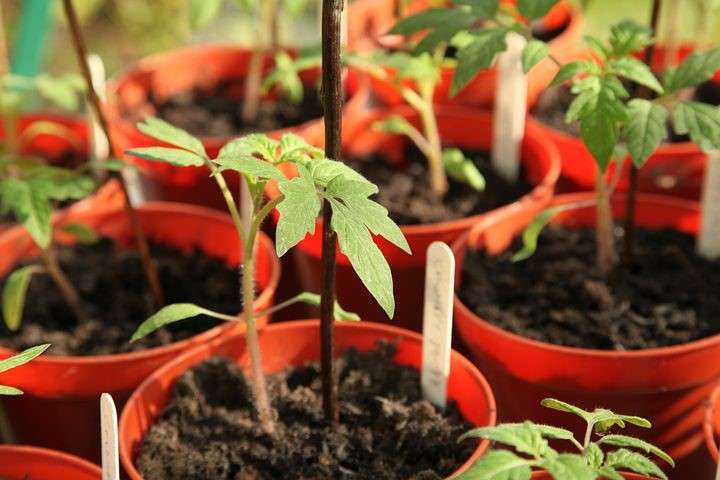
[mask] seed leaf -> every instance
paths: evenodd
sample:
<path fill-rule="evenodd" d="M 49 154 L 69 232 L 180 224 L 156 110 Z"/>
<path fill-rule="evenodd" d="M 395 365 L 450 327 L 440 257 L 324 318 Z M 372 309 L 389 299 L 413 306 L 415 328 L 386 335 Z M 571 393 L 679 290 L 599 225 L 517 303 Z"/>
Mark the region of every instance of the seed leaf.
<path fill-rule="evenodd" d="M 557 4 L 559 0 L 518 0 L 517 4 L 519 12 L 530 21 L 539 19 L 543 17 Z"/>
<path fill-rule="evenodd" d="M 532 39 L 525 46 L 522 53 L 522 62 L 523 70 L 525 73 L 529 72 L 532 68 L 545 58 L 549 53 L 549 46 L 544 42 L 538 40 Z"/>
<path fill-rule="evenodd" d="M 139 340 L 167 325 L 202 314 L 225 320 L 231 320 L 233 317 L 215 312 L 193 304 L 187 303 L 179 303 L 165 306 L 142 323 L 133 334 L 130 341 L 134 342 Z"/>
<path fill-rule="evenodd" d="M 525 260 L 531 257 L 535 252 L 537 248 L 538 239 L 542 231 L 545 227 L 556 214 L 562 210 L 558 207 L 551 207 L 538 214 L 523 232 L 522 238 L 523 242 L 522 248 L 514 254 L 511 260 L 517 262 Z"/>
<path fill-rule="evenodd" d="M 356 313 L 345 311 L 336 299 L 334 306 L 334 319 L 342 321 L 358 321 L 361 319 Z M 310 292 L 303 292 L 294 297 L 299 301 L 315 307 L 320 307 L 321 301 L 321 296 L 318 294 Z"/>
<path fill-rule="evenodd" d="M 18 354 L 6 359 L 0 361 L 0 373 L 4 372 L 22 365 L 29 362 L 43 353 L 50 347 L 50 343 L 29 348 Z"/>
<path fill-rule="evenodd" d="M 640 168 L 667 137 L 667 126 L 668 112 L 661 106 L 645 99 L 633 99 L 628 103 L 629 119 L 623 134 L 635 166 Z"/>
<path fill-rule="evenodd" d="M 306 237 L 307 233 L 312 235 L 315 231 L 316 219 L 320 211 L 321 203 L 310 173 L 304 166 L 298 165 L 299 176 L 289 180 L 285 180 L 279 183 L 279 189 L 285 198 L 278 204 L 277 209 L 280 215 L 276 231 L 276 248 L 278 256 L 282 256 L 290 249 Z"/>
<path fill-rule="evenodd" d="M 10 331 L 17 331 L 21 325 L 26 297 L 27 291 L 32 275 L 38 271 L 38 267 L 34 265 L 29 265 L 16 270 L 9 275 L 6 281 L 2 294 L 2 311 L 5 324 Z"/>
<path fill-rule="evenodd" d="M 154 117 L 147 117 L 144 121 L 137 124 L 137 128 L 146 135 L 161 141 L 192 152 L 201 157 L 207 156 L 201 141 L 196 138 L 186 131 L 176 127 L 165 121 Z"/>
<path fill-rule="evenodd" d="M 160 147 L 144 147 L 133 149 L 126 151 L 127 154 L 151 161 L 159 161 L 182 167 L 191 166 L 202 166 L 204 163 L 203 158 L 195 153 L 189 151 L 176 148 Z"/>
<path fill-rule="evenodd" d="M 489 68 L 498 53 L 505 51 L 507 47 L 505 38 L 508 30 L 501 28 L 488 28 L 474 35 L 472 42 L 458 52 L 457 57 L 457 66 L 454 74 L 450 92 L 451 96 L 455 95 L 463 89 L 478 73 L 481 70 Z"/>
<path fill-rule="evenodd" d="M 592 418 L 592 413 L 570 404 L 556 399 L 551 398 L 547 398 L 541 401 L 541 406 L 551 409 L 565 412 L 572 413 L 589 422 Z"/>
<path fill-rule="evenodd" d="M 472 160 L 466 157 L 460 149 L 454 148 L 449 148 L 442 151 L 442 158 L 445 170 L 450 177 L 458 181 L 466 184 L 478 191 L 483 191 L 486 185 L 484 177 Z"/>
<path fill-rule="evenodd" d="M 520 457 L 511 452 L 503 450 L 496 450 L 488 452 L 479 459 L 468 469 L 455 478 L 458 480 L 529 480 L 531 477 L 531 462 L 526 459 Z"/>
<path fill-rule="evenodd" d="M 22 391 L 16 388 L 2 385 L 0 385 L 0 396 L 13 396 L 22 395 L 23 393 Z"/>

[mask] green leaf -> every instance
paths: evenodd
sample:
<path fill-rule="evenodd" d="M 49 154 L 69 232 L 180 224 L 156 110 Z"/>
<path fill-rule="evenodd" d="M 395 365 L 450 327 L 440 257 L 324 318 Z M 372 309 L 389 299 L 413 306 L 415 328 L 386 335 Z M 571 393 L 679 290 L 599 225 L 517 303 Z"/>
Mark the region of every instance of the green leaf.
<path fill-rule="evenodd" d="M 8 178 L 0 183 L 0 203 L 5 211 L 13 211 L 19 223 L 23 224 L 37 245 L 41 248 L 46 248 L 50 245 L 52 231 L 51 224 L 51 215 L 52 211 L 50 201 L 40 192 L 33 189 L 30 183 L 17 178 Z"/>
<path fill-rule="evenodd" d="M 144 134 L 163 142 L 190 151 L 201 157 L 206 157 L 207 155 L 201 141 L 196 138 L 186 131 L 176 127 L 165 121 L 154 117 L 147 117 L 144 121 L 137 124 L 137 128 Z"/>
<path fill-rule="evenodd" d="M 345 311 L 336 299 L 334 306 L 334 316 L 335 320 L 346 321 L 358 321 L 361 319 L 356 313 Z M 310 292 L 303 292 L 294 297 L 300 302 L 319 308 L 321 304 L 321 295 Z"/>
<path fill-rule="evenodd" d="M 596 470 L 601 467 L 604 461 L 604 454 L 602 450 L 597 443 L 590 442 L 587 446 L 584 453 L 588 464 L 591 468 L 596 469 Z"/>
<path fill-rule="evenodd" d="M 262 83 L 262 89 L 263 93 L 268 93 L 271 88 L 275 87 L 279 88 L 291 103 L 298 104 L 302 102 L 304 95 L 304 86 L 299 75 L 300 68 L 297 66 L 295 61 L 285 52 L 280 51 L 275 56 L 275 64 L 273 70 L 265 78 Z"/>
<path fill-rule="evenodd" d="M 511 452 L 503 450 L 495 450 L 488 452 L 479 459 L 467 470 L 456 477 L 455 480 L 529 480 L 531 477 L 531 467 L 532 463 L 528 460 L 520 457 Z"/>
<path fill-rule="evenodd" d="M 674 461 L 666 452 L 652 444 L 643 440 L 628 436 L 615 434 L 608 435 L 605 435 L 596 442 L 599 444 L 605 444 L 620 447 L 632 447 L 643 451 L 649 454 L 653 454 L 661 458 L 668 463 L 673 466 L 675 465 Z"/>
<path fill-rule="evenodd" d="M 720 69 L 720 47 L 701 52 L 695 52 L 687 56 L 683 62 L 675 69 L 668 70 L 665 77 L 664 82 L 668 91 L 672 92 L 686 88 L 697 86 L 713 77 L 716 71 Z"/>
<path fill-rule="evenodd" d="M 389 33 L 403 35 L 407 36 L 420 31 L 438 27 L 444 25 L 462 25 L 469 26 L 474 18 L 463 9 L 453 8 L 431 8 L 412 15 L 407 16 L 398 21 Z"/>
<path fill-rule="evenodd" d="M 633 99 L 628 103 L 629 119 L 623 134 L 635 166 L 640 168 L 667 137 L 667 127 L 668 113 L 664 107 L 644 99 Z"/>
<path fill-rule="evenodd" d="M 605 480 L 625 480 L 625 478 L 620 474 L 612 467 L 607 466 L 603 466 L 596 469 L 597 474 L 601 476 Z"/>
<path fill-rule="evenodd" d="M 482 427 L 471 430 L 460 437 L 459 441 L 469 438 L 481 438 L 513 447 L 518 452 L 541 457 L 552 451 L 549 446 L 547 441 L 543 438 L 541 430 L 532 422 L 527 421 L 523 423 L 511 423 L 488 427 Z"/>
<path fill-rule="evenodd" d="M 230 321 L 239 319 L 236 317 L 218 313 L 190 303 L 179 303 L 165 306 L 142 323 L 132 335 L 130 342 L 134 342 L 139 340 L 167 325 L 186 319 L 201 315 L 206 315 L 223 320 Z"/>
<path fill-rule="evenodd" d="M 552 207 L 540 212 L 525 229 L 522 236 L 523 244 L 522 248 L 512 256 L 512 262 L 518 262 L 523 261 L 531 257 L 535 252 L 537 248 L 538 238 L 542 231 L 554 216 L 562 210 L 560 207 Z"/>
<path fill-rule="evenodd" d="M 534 424 L 539 430 L 542 436 L 546 438 L 556 439 L 567 440 L 574 438 L 573 432 L 562 428 L 541 424 Z"/>
<path fill-rule="evenodd" d="M 624 56 L 638 51 L 653 43 L 652 34 L 650 29 L 634 20 L 626 19 L 612 26 L 609 41 L 614 56 Z"/>
<path fill-rule="evenodd" d="M 411 79 L 417 82 L 437 82 L 440 74 L 439 69 L 431 55 L 427 53 L 423 53 L 416 55 L 411 55 L 405 52 L 395 52 L 390 54 L 381 54 L 378 61 L 382 63 L 396 72 L 396 79 L 399 81 L 406 79 Z"/>
<path fill-rule="evenodd" d="M 250 178 L 253 183 L 263 179 L 270 180 L 285 181 L 286 177 L 278 168 L 264 160 L 261 160 L 253 156 L 232 156 L 226 153 L 212 161 L 220 167 L 220 171 L 229 170 L 237 171 Z"/>
<path fill-rule="evenodd" d="M 529 72 L 532 68 L 545 58 L 549 53 L 549 46 L 544 42 L 532 39 L 527 42 L 522 53 L 522 62 L 523 70 L 525 73 Z"/>
<path fill-rule="evenodd" d="M 35 78 L 35 86 L 40 94 L 49 101 L 61 108 L 66 110 L 73 111 L 77 109 L 79 104 L 79 93 L 83 90 L 78 88 L 77 76 L 53 77 L 42 73 Z"/>
<path fill-rule="evenodd" d="M 466 184 L 478 191 L 483 191 L 486 185 L 484 177 L 472 160 L 466 157 L 460 149 L 456 148 L 449 148 L 442 151 L 442 158 L 444 167 L 448 175 L 452 178 L 458 181 Z"/>
<path fill-rule="evenodd" d="M 477 75 L 480 70 L 489 68 L 498 53 L 505 51 L 507 47 L 505 38 L 507 33 L 506 28 L 488 28 L 475 35 L 473 41 L 463 49 L 459 50 L 457 57 L 457 63 L 449 95 L 454 96 L 459 92 Z"/>
<path fill-rule="evenodd" d="M 13 396 L 22 395 L 23 393 L 22 391 L 13 387 L 6 386 L 2 385 L 0 385 L 0 396 Z"/>
<path fill-rule="evenodd" d="M 665 480 L 668 478 L 661 469 L 653 462 L 642 454 L 625 449 L 618 449 L 618 450 L 608 453 L 606 457 L 605 466 L 611 467 L 617 469 L 623 469 L 644 475 L 653 476 Z"/>
<path fill-rule="evenodd" d="M 699 146 L 703 150 L 708 151 L 720 148 L 720 108 L 702 103 L 691 101 L 677 103 L 674 107 L 673 112 L 673 123 L 675 132 L 681 135 L 688 134 L 693 142 Z"/>
<path fill-rule="evenodd" d="M 352 168 L 341 162 L 325 158 L 320 158 L 316 159 L 300 159 L 297 163 L 304 166 L 311 174 L 314 182 L 317 186 L 326 187 L 334 179 L 339 176 L 355 181 L 369 185 L 374 185 Z"/>
<path fill-rule="evenodd" d="M 606 409 L 598 408 L 592 412 L 591 423 L 595 423 L 595 429 L 600 432 L 604 432 L 616 425 L 622 428 L 625 428 L 625 422 L 645 428 L 651 428 L 651 423 L 647 420 L 641 417 L 618 414 Z"/>
<path fill-rule="evenodd" d="M 561 454 L 554 457 L 545 459 L 540 466 L 547 470 L 555 480 L 595 480 L 596 476 L 594 470 L 586 464 L 585 460 L 580 455 L 572 454 Z"/>
<path fill-rule="evenodd" d="M 498 0 L 456 0 L 454 3 L 458 5 L 466 5 L 471 7 L 472 13 L 475 17 L 479 17 L 481 19 L 493 19 L 497 14 L 499 10 L 499 4 Z"/>
<path fill-rule="evenodd" d="M 155 161 L 159 161 L 182 167 L 191 166 L 200 166 L 204 165 L 203 157 L 189 151 L 175 148 L 161 147 L 143 147 L 129 150 L 126 151 L 126 154 L 138 157 L 146 160 Z"/>
<path fill-rule="evenodd" d="M 125 168 L 131 167 L 131 166 L 118 159 L 109 159 L 105 160 L 93 160 L 85 163 L 83 166 L 85 170 L 103 170 L 117 172 L 121 172 Z"/>
<path fill-rule="evenodd" d="M 38 271 L 38 267 L 34 265 L 30 265 L 21 268 L 14 271 L 8 276 L 3 289 L 2 296 L 2 311 L 5 324 L 10 331 L 17 331 L 21 325 L 26 297 L 27 291 L 32 275 Z"/>
<path fill-rule="evenodd" d="M 7 371 L 27 363 L 31 361 L 46 351 L 50 346 L 50 344 L 43 344 L 28 349 L 18 354 L 4 360 L 0 360 L 0 373 Z"/>
<path fill-rule="evenodd" d="M 664 89 L 651 70 L 647 65 L 637 58 L 629 56 L 624 56 L 609 62 L 608 67 L 610 72 L 642 85 L 660 94 L 664 94 Z"/>
<path fill-rule="evenodd" d="M 557 4 L 559 0 L 518 0 L 517 4 L 519 13 L 530 21 L 539 19 L 543 17 Z"/>
<path fill-rule="evenodd" d="M 88 245 L 97 243 L 100 239 L 100 234 L 88 225 L 81 223 L 69 223 L 61 226 L 60 230 L 73 236 L 79 243 Z"/>
<path fill-rule="evenodd" d="M 597 38 L 590 35 L 586 35 L 583 37 L 585 41 L 591 48 L 600 58 L 605 63 L 612 54 L 601 41 Z"/>
<path fill-rule="evenodd" d="M 391 115 L 383 120 L 374 122 L 372 126 L 373 130 L 379 131 L 387 133 L 405 135 L 415 128 L 404 118 L 397 115 Z"/>
<path fill-rule="evenodd" d="M 298 165 L 299 176 L 290 180 L 286 179 L 278 184 L 280 192 L 284 195 L 284 199 L 278 204 L 277 209 L 280 215 L 276 231 L 276 248 L 278 256 L 282 256 L 290 249 L 305 238 L 306 234 L 313 234 L 315 230 L 316 220 L 321 208 L 321 204 L 311 174 L 302 165 Z"/>
<path fill-rule="evenodd" d="M 549 86 L 555 86 L 571 79 L 580 73 L 587 73 L 592 72 L 597 68 L 593 62 L 577 60 L 564 64 L 559 70 Z"/>
<path fill-rule="evenodd" d="M 280 141 L 280 157 L 278 163 L 288 162 L 293 163 L 301 163 L 307 161 L 324 159 L 325 154 L 322 149 L 309 145 L 303 138 L 291 133 L 282 134 Z"/>
<path fill-rule="evenodd" d="M 277 163 L 276 161 L 278 142 L 263 134 L 250 134 L 229 142 L 225 145 L 221 149 L 216 160 L 227 158 L 236 158 L 250 156 L 258 156 L 267 163 Z"/>
<path fill-rule="evenodd" d="M 96 187 L 95 181 L 90 176 L 68 169 L 44 165 L 26 168 L 22 175 L 27 181 L 35 192 L 50 199 L 60 201 L 80 199 L 85 197 L 94 191 Z"/>
<path fill-rule="evenodd" d="M 593 414 L 587 411 L 573 405 L 556 399 L 551 398 L 547 398 L 541 401 L 541 405 L 546 408 L 575 414 L 576 415 L 588 422 L 590 422 Z"/>
<path fill-rule="evenodd" d="M 204 27 L 214 20 L 218 16 L 223 0 L 190 0 L 188 7 L 188 13 L 190 25 L 192 29 L 196 29 Z"/>

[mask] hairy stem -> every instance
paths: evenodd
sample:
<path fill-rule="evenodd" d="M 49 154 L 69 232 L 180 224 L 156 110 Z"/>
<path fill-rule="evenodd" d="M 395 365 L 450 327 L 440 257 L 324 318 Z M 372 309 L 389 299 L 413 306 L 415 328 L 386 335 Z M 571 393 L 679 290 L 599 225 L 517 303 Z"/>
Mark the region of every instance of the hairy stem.
<path fill-rule="evenodd" d="M 435 86 L 435 82 L 425 81 L 421 81 L 418 85 L 420 94 L 419 99 L 414 98 L 414 104 L 411 104 L 419 113 L 425 137 L 430 145 L 429 155 L 427 159 L 428 163 L 430 179 L 430 188 L 436 197 L 441 198 L 447 193 L 448 187 L 448 182 L 442 158 L 442 146 L 436 118 L 433 106 L 433 97 Z"/>
<path fill-rule="evenodd" d="M 616 255 L 614 245 L 614 238 L 613 234 L 614 226 L 612 211 L 610 205 L 610 196 L 602 172 L 598 171 L 596 178 L 596 195 L 597 201 L 596 212 L 596 231 L 597 265 L 599 270 L 603 276 L 607 276 L 615 266 L 616 260 Z"/>
<path fill-rule="evenodd" d="M 258 41 L 253 51 L 247 73 L 242 111 L 242 118 L 245 123 L 251 123 L 256 120 L 261 98 L 261 93 L 264 59 L 268 53 L 277 48 L 278 36 L 278 17 L 277 0 L 263 0 L 262 5 L 261 20 L 257 31 Z"/>
<path fill-rule="evenodd" d="M 46 272 L 48 273 L 60 292 L 64 300 L 71 310 L 78 321 L 83 322 L 87 322 L 91 319 L 85 310 L 79 294 L 69 279 L 62 270 L 58 261 L 55 249 L 51 244 L 50 246 L 42 250 L 41 254 L 42 262 Z"/>
<path fill-rule="evenodd" d="M 325 145 L 327 156 L 337 160 L 341 159 L 341 143 L 342 123 L 341 112 L 343 100 L 342 95 L 341 33 L 343 0 L 323 0 L 322 17 L 322 95 L 324 111 Z M 329 201 L 323 201 L 323 222 L 321 264 L 321 324 L 320 329 L 322 382 L 323 390 L 323 409 L 326 422 L 331 425 L 336 425 L 339 421 L 338 395 L 333 360 L 335 347 L 334 336 L 335 273 L 336 267 L 336 236 L 332 229 L 332 211 Z"/>
<path fill-rule="evenodd" d="M 71 38 L 81 72 L 85 82 L 87 100 L 95 112 L 99 123 L 109 143 L 111 152 L 117 153 L 119 149 L 115 148 L 113 136 L 111 134 L 109 124 L 101 105 L 101 101 L 93 85 L 91 73 L 87 60 L 87 51 L 78 19 L 73 5 L 72 0 L 63 0 L 64 9 L 71 33 Z M 142 264 L 156 307 L 160 309 L 164 304 L 164 296 L 155 264 L 151 256 L 146 236 L 141 226 L 137 212 L 131 202 L 127 185 L 124 178 L 120 172 L 110 172 L 111 176 L 116 179 L 121 188 L 124 198 L 124 208 L 130 224 L 138 251 L 140 255 Z"/>
<path fill-rule="evenodd" d="M 582 450 L 586 449 L 590 443 L 594 426 L 594 424 L 589 422 L 584 436 L 583 446 Z"/>

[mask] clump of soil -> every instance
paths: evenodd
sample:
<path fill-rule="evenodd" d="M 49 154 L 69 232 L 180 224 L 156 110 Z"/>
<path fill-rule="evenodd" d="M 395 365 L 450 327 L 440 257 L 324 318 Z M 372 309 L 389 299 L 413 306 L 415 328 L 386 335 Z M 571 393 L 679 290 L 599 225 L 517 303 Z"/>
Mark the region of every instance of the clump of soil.
<path fill-rule="evenodd" d="M 136 464 L 144 478 L 156 480 L 252 480 L 303 480 L 326 479 L 381 480 L 429 480 L 445 478 L 469 458 L 476 445 L 472 442 L 457 443 L 457 438 L 472 426 L 463 420 L 456 406 L 452 403 L 444 413 L 422 398 L 418 370 L 392 363 L 394 346 L 382 342 L 375 351 L 361 353 L 351 349 L 336 361 L 339 377 L 340 425 L 335 429 L 326 427 L 323 420 L 321 382 L 317 363 L 294 368 L 268 378 L 272 403 L 278 414 L 275 437 L 263 434 L 258 426 L 251 403 L 250 388 L 241 369 L 226 359 L 214 358 L 198 365 L 184 374 L 177 382 L 172 399 L 144 440 Z"/>
<path fill-rule="evenodd" d="M 285 98 L 273 99 L 265 99 L 261 102 L 256 120 L 248 125 L 242 118 L 244 83 L 240 80 L 223 81 L 209 89 L 195 89 L 174 95 L 166 100 L 159 100 L 152 94 L 148 105 L 135 112 L 128 112 L 131 117 L 140 120 L 151 111 L 160 118 L 197 136 L 211 136 L 215 137 L 238 136 L 249 133 L 268 131 L 295 126 L 322 117 L 323 111 L 318 89 L 314 86 L 306 86 L 302 102 L 296 105 Z"/>
<path fill-rule="evenodd" d="M 379 190 L 375 200 L 388 209 L 390 217 L 397 223 L 401 225 L 426 224 L 459 219 L 489 211 L 517 200 L 531 191 L 533 187 L 525 180 L 522 171 L 519 181 L 514 184 L 508 182 L 493 170 L 487 151 L 463 150 L 466 156 L 472 159 L 487 181 L 485 191 L 479 192 L 465 184 L 449 178 L 449 190 L 445 197 L 441 199 L 434 196 L 428 186 L 429 177 L 427 161 L 417 149 L 410 148 L 405 156 L 407 164 L 400 167 L 393 165 L 383 157 L 379 155 L 364 159 L 352 159 L 347 161 L 352 167 L 378 186 Z"/>
<path fill-rule="evenodd" d="M 532 111 L 533 116 L 544 124 L 555 129 L 573 136 L 580 136 L 580 127 L 577 121 L 569 124 L 565 122 L 565 115 L 575 97 L 571 92 L 569 85 L 564 84 L 548 88 L 542 93 Z M 702 102 L 714 105 L 720 105 L 720 84 L 710 81 L 702 84 L 695 89 L 690 100 Z M 674 142 L 683 142 L 688 141 L 688 137 L 683 135 L 676 135 L 669 127 L 669 141 Z"/>
<path fill-rule="evenodd" d="M 91 320 L 87 322 L 78 322 L 61 297 L 56 286 L 47 275 L 38 274 L 33 277 L 28 291 L 22 328 L 15 334 L 0 326 L 0 345 L 19 350 L 43 343 L 52 343 L 51 353 L 58 355 L 99 355 L 141 350 L 188 338 L 218 324 L 216 320 L 203 316 L 177 323 L 131 345 L 128 340 L 141 322 L 155 312 L 138 253 L 131 249 L 117 249 L 111 240 L 105 239 L 96 244 L 58 248 L 59 260 L 64 271 L 71 280 L 84 301 Z M 230 314 L 240 311 L 238 270 L 230 267 L 221 259 L 210 257 L 197 250 L 187 253 L 168 246 L 153 244 L 151 248 L 168 304 L 181 302 L 195 303 L 214 310 Z"/>
<path fill-rule="evenodd" d="M 482 318 L 504 329 L 529 338 L 559 345 L 610 350 L 633 350 L 682 344 L 720 332 L 720 296 L 712 293 L 720 290 L 720 262 L 704 260 L 695 254 L 695 241 L 693 237 L 673 230 L 637 230 L 634 262 L 629 269 L 618 267 L 606 281 L 595 267 L 595 241 L 593 229 L 550 226 L 542 233 L 536 253 L 526 261 L 512 264 L 510 256 L 521 247 L 518 239 L 507 252 L 497 256 L 488 256 L 485 252 L 470 250 L 466 253 L 459 296 L 465 304 Z"/>

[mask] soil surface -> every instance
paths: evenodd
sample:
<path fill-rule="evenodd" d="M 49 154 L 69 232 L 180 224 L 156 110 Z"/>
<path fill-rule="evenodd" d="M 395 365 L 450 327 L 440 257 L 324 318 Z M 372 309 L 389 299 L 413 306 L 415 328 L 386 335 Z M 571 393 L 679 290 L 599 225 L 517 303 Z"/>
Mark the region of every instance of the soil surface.
<path fill-rule="evenodd" d="M 571 92 L 569 85 L 558 85 L 547 89 L 542 93 L 532 111 L 532 115 L 538 120 L 556 130 L 575 136 L 580 136 L 580 127 L 578 121 L 569 124 L 565 122 L 565 115 L 575 97 Z M 720 106 L 720 84 L 713 82 L 705 82 L 694 90 L 691 99 L 693 100 Z M 689 137 L 682 135 L 677 135 L 669 128 L 669 138 L 671 142 L 682 142 L 689 141 Z"/>
<path fill-rule="evenodd" d="M 462 419 L 455 405 L 451 404 L 444 414 L 421 398 L 419 372 L 412 368 L 391 363 L 395 347 L 382 342 L 376 351 L 361 353 L 350 350 L 336 361 L 339 375 L 340 426 L 333 430 L 324 426 L 321 398 L 321 382 L 317 363 L 294 368 L 268 378 L 271 401 L 278 414 L 275 437 L 263 434 L 256 423 L 250 397 L 250 388 L 241 369 L 226 359 L 213 358 L 186 372 L 176 384 L 172 400 L 144 440 L 136 464 L 145 478 L 155 480 L 276 480 L 352 479 L 357 480 L 440 480 L 461 466 L 473 452 L 475 444 L 470 441 L 457 444 L 458 437 L 472 427 Z"/>
<path fill-rule="evenodd" d="M 404 168 L 397 168 L 382 157 L 378 155 L 365 159 L 351 159 L 347 162 L 380 189 L 375 200 L 388 209 L 390 217 L 397 223 L 401 225 L 426 224 L 459 219 L 485 212 L 513 202 L 531 191 L 533 187 L 525 180 L 522 171 L 520 176 L 521 180 L 515 184 L 511 184 L 498 175 L 491 166 L 489 156 L 486 151 L 463 150 L 466 156 L 474 161 L 486 181 L 485 191 L 479 192 L 465 184 L 449 178 L 449 191 L 443 199 L 436 198 L 427 186 L 429 177 L 426 158 L 416 149 L 410 148 L 405 156 L 408 163 Z"/>
<path fill-rule="evenodd" d="M 459 296 L 465 304 L 482 318 L 506 330 L 534 339 L 559 345 L 610 350 L 631 350 L 682 344 L 720 332 L 720 296 L 714 293 L 720 290 L 720 263 L 706 260 L 695 255 L 695 238 L 673 230 L 637 230 L 635 259 L 630 269 L 619 268 L 605 281 L 595 267 L 595 247 L 594 230 L 549 226 L 541 235 L 536 253 L 525 262 L 511 263 L 510 256 L 521 247 L 519 239 L 507 252 L 493 258 L 482 252 L 469 250 L 465 257 Z"/>
<path fill-rule="evenodd" d="M 16 333 L 9 332 L 4 325 L 0 326 L 0 345 L 19 350 L 43 343 L 52 343 L 51 353 L 57 355 L 99 355 L 141 350 L 187 338 L 217 325 L 217 321 L 204 316 L 179 322 L 133 344 L 128 343 L 132 334 L 142 321 L 155 312 L 137 251 L 129 249 L 118 250 L 111 240 L 104 239 L 96 244 L 71 247 L 60 247 L 58 251 L 60 263 L 64 271 L 78 290 L 91 320 L 86 322 L 78 322 L 63 300 L 49 276 L 37 273 L 30 282 L 22 328 Z M 198 251 L 185 253 L 174 248 L 157 244 L 150 247 L 157 266 L 167 303 L 190 302 L 218 311 L 231 314 L 240 310 L 238 271 L 219 259 L 210 257 Z"/>
<path fill-rule="evenodd" d="M 301 125 L 302 123 L 322 117 L 323 111 L 318 89 L 313 86 L 306 86 L 302 102 L 296 105 L 286 99 L 274 100 L 265 99 L 261 102 L 256 121 L 249 124 L 242 119 L 242 96 L 244 92 L 243 82 L 235 81 L 224 81 L 209 90 L 196 89 L 177 94 L 164 101 L 159 101 L 151 96 L 149 110 L 159 117 L 197 136 L 210 136 L 215 137 L 236 136 L 256 132 L 263 132 Z M 136 111 L 135 116 L 144 117 L 147 113 L 140 114 Z"/>

